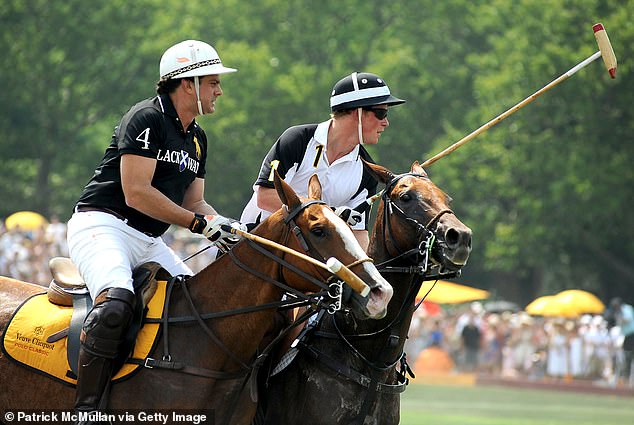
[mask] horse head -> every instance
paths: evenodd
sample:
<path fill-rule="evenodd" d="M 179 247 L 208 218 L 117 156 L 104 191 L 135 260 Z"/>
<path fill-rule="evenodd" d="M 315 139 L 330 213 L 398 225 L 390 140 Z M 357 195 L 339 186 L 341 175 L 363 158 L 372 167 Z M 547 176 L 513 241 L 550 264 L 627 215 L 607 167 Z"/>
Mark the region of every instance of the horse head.
<path fill-rule="evenodd" d="M 261 224 L 286 223 L 290 234 L 286 246 L 321 261 L 334 257 L 347 266 L 366 284 L 371 288 L 369 295 L 364 297 L 353 291 L 349 301 L 353 312 L 360 317 L 375 319 L 384 317 L 393 292 L 391 285 L 385 280 L 359 244 L 349 226 L 333 212 L 331 208 L 321 200 L 321 185 L 317 176 L 313 175 L 309 181 L 308 198 L 301 198 L 275 171 L 274 184 L 283 207 Z M 283 268 L 282 278 L 290 286 L 303 292 L 311 292 L 320 289 L 290 268 Z M 294 256 L 286 256 L 285 260 L 306 274 L 319 276 L 323 281 L 331 278 L 329 273 L 302 259 Z"/>
<path fill-rule="evenodd" d="M 440 274 L 459 271 L 466 264 L 471 251 L 472 230 L 461 222 L 450 208 L 451 198 L 433 183 L 418 161 L 413 162 L 409 173 L 395 175 L 385 167 L 363 161 L 375 177 L 386 185 L 377 214 L 377 225 L 374 230 L 385 232 L 381 237 L 372 237 L 370 241 L 382 241 L 384 245 L 379 247 L 371 243 L 368 251 L 383 258 L 407 257 L 411 254 L 425 256 L 425 250 L 430 250 L 432 262 Z M 399 225 L 399 220 L 406 221 L 406 225 Z M 414 250 L 409 250 L 413 246 L 418 248 Z"/>

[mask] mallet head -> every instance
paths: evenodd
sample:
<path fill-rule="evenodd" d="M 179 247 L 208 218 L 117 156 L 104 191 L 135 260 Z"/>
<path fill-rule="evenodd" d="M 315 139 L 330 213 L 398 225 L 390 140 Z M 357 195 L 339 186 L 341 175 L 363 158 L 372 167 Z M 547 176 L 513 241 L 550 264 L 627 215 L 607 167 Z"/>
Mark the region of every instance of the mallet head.
<path fill-rule="evenodd" d="M 612 79 L 616 78 L 615 77 L 617 66 L 617 60 L 611 44 L 608 37 L 607 33 L 602 23 L 598 23 L 593 26 L 594 34 L 602 57 L 606 67 Z"/>

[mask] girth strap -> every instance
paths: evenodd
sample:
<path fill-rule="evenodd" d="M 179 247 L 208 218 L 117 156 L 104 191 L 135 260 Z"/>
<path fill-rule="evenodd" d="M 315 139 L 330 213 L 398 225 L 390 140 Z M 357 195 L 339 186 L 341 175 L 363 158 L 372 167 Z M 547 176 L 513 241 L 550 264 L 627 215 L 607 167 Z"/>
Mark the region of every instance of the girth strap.
<path fill-rule="evenodd" d="M 144 359 L 130 358 L 126 361 L 129 363 L 140 365 L 150 369 L 165 369 L 172 370 L 192 375 L 222 380 L 228 380 L 242 378 L 246 376 L 249 372 L 249 370 L 241 370 L 230 372 L 218 371 L 186 365 L 181 362 L 169 360 L 161 360 L 148 357 Z"/>

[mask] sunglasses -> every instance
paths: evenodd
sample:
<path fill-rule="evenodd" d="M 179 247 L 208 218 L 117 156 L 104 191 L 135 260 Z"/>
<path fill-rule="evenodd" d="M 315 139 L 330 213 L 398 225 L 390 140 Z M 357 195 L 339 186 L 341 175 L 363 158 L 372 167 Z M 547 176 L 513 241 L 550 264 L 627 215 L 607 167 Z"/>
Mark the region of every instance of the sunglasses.
<path fill-rule="evenodd" d="M 388 110 L 386 107 L 385 109 L 381 108 L 376 108 L 366 107 L 368 108 L 363 108 L 364 110 L 373 112 L 373 113 L 378 120 L 382 120 L 386 118 L 388 114 Z"/>

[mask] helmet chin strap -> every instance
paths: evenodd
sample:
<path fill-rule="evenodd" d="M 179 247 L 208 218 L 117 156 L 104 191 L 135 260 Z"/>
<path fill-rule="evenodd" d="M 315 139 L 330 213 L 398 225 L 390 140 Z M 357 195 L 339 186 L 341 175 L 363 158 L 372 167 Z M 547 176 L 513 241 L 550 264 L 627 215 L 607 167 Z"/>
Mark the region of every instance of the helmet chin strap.
<path fill-rule="evenodd" d="M 195 75 L 194 80 L 195 88 L 197 100 L 197 106 L 199 115 L 203 115 L 202 102 L 201 104 L 200 95 L 200 84 L 199 77 Z"/>
<path fill-rule="evenodd" d="M 194 76 L 194 81 L 196 94 L 197 106 L 199 115 L 203 116 L 202 102 L 201 104 L 200 95 L 200 81 L 198 76 Z M 193 63 L 197 63 L 196 51 L 196 47 L 192 46 L 191 50 L 191 54 Z"/>
<path fill-rule="evenodd" d="M 362 119 L 361 121 L 362 115 L 362 108 L 359 108 L 357 109 L 358 113 L 358 134 L 359 142 L 362 146 L 364 143 L 362 131 Z"/>
<path fill-rule="evenodd" d="M 362 132 L 362 124 L 361 120 L 362 116 L 362 108 L 357 108 L 358 126 L 358 134 L 359 142 L 362 146 L 364 144 Z M 354 91 L 359 91 L 359 87 L 357 77 L 358 72 L 353 72 L 351 75 L 352 84 L 353 84 Z"/>

